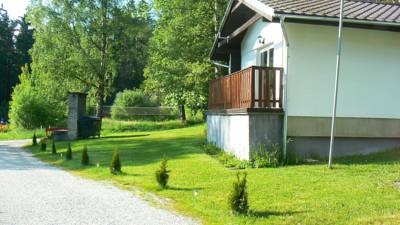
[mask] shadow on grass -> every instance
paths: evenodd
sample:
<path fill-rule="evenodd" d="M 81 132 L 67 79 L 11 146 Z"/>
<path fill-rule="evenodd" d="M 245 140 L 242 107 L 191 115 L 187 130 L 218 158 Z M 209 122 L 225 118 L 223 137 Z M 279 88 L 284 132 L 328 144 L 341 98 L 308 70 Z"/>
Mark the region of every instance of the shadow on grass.
<path fill-rule="evenodd" d="M 179 191 L 199 191 L 205 189 L 203 188 L 191 188 L 175 187 L 168 187 L 168 190 Z"/>
<path fill-rule="evenodd" d="M 99 140 L 104 139 L 119 139 L 128 138 L 143 137 L 149 136 L 151 134 L 142 134 L 140 135 L 114 135 L 116 136 L 110 135 L 104 136 L 99 138 Z"/>
<path fill-rule="evenodd" d="M 275 211 L 263 211 L 251 210 L 248 215 L 249 217 L 262 218 L 267 218 L 271 216 L 291 216 L 297 214 L 304 213 L 301 211 L 281 211 L 283 212 Z"/>

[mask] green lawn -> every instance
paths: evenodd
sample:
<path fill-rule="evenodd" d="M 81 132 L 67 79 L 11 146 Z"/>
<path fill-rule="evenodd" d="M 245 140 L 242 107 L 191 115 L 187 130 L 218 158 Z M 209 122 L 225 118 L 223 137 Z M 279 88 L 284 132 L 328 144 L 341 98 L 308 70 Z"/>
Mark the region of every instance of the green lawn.
<path fill-rule="evenodd" d="M 168 206 L 182 213 L 198 218 L 206 224 L 400 224 L 400 190 L 394 187 L 393 182 L 400 179 L 400 150 L 369 156 L 341 159 L 331 171 L 324 165 L 309 165 L 261 169 L 247 169 L 251 216 L 235 216 L 230 213 L 227 203 L 227 197 L 231 189 L 237 171 L 225 168 L 216 160 L 202 152 L 201 146 L 204 141 L 204 125 L 187 128 L 161 131 L 130 133 L 118 133 L 99 139 L 73 142 L 74 160 L 66 162 L 59 155 L 53 156 L 48 152 L 39 152 L 37 148 L 32 148 L 35 155 L 44 160 L 88 178 L 113 181 L 118 185 L 128 189 L 136 187 L 174 201 Z M 154 173 L 163 154 L 167 154 L 171 171 L 170 188 L 166 190 L 160 190 L 155 181 Z M 109 166 L 113 151 L 118 146 L 120 151 L 124 174 L 118 176 L 110 175 Z M 100 163 L 100 167 L 80 167 L 81 150 L 84 143 L 88 145 L 89 153 L 93 164 Z M 59 143 L 59 152 L 65 152 L 65 143 Z M 197 200 L 194 199 L 194 191 L 198 192 Z"/>
<path fill-rule="evenodd" d="M 7 132 L 0 132 L 0 140 L 11 140 L 26 139 L 30 139 L 33 137 L 34 131 L 32 130 L 14 129 Z M 37 131 L 36 133 L 38 137 L 42 137 L 46 135 L 45 134 L 44 130 L 40 131 Z"/>

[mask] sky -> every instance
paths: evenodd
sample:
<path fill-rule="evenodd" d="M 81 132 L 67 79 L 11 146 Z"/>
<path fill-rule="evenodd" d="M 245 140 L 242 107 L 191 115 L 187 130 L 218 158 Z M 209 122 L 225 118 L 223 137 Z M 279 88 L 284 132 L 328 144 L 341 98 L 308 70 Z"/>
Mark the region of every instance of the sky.
<path fill-rule="evenodd" d="M 0 7 L 2 3 L 5 10 L 6 9 L 11 19 L 16 19 L 19 17 L 24 15 L 26 8 L 28 5 L 30 1 L 31 0 L 0 0 Z"/>

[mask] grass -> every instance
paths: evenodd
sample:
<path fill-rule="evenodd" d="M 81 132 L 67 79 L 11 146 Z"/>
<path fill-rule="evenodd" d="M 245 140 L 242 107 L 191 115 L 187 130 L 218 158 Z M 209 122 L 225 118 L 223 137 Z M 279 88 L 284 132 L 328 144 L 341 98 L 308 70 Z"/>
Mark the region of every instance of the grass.
<path fill-rule="evenodd" d="M 11 140 L 26 139 L 30 139 L 33 137 L 34 131 L 32 130 L 16 129 L 12 129 L 6 132 L 0 132 L 0 140 Z M 46 136 L 44 130 L 41 131 L 37 131 L 36 134 L 38 138 Z"/>
<path fill-rule="evenodd" d="M 72 144 L 75 159 L 67 161 L 59 155 L 54 156 L 49 152 L 40 152 L 38 148 L 31 148 L 35 155 L 43 160 L 82 176 L 98 180 L 113 181 L 116 185 L 129 189 L 136 186 L 141 190 L 154 193 L 159 196 L 174 200 L 168 206 L 182 213 L 198 218 L 206 224 L 400 224 L 400 191 L 392 183 L 400 179 L 400 151 L 395 150 L 374 155 L 337 159 L 333 170 L 327 169 L 326 165 L 307 165 L 261 169 L 247 169 L 248 177 L 250 216 L 236 216 L 231 213 L 227 202 L 237 170 L 227 169 L 214 158 L 203 153 L 201 146 L 204 141 L 204 125 L 199 125 L 194 127 L 164 131 L 125 133 L 118 133 L 99 139 L 77 141 Z M 164 154 L 168 159 L 170 172 L 169 189 L 164 190 L 160 189 L 155 179 L 155 173 Z M 115 147 L 119 148 L 122 165 L 123 175 L 111 175 L 109 167 Z M 87 144 L 92 166 L 84 167 L 80 165 L 81 150 Z M 65 155 L 66 143 L 57 143 L 58 151 Z M 194 192 L 198 193 L 196 198 Z M 96 167 L 97 162 L 100 166 Z"/>
<path fill-rule="evenodd" d="M 181 120 L 170 120 L 154 122 L 155 121 L 123 121 L 104 118 L 102 126 L 103 132 L 102 134 L 108 135 L 117 132 L 123 132 L 144 131 L 148 131 L 167 130 L 172 129 L 183 128 L 183 124 L 182 124 Z M 194 118 L 187 121 L 187 125 L 190 126 L 202 123 L 203 121 L 199 119 Z"/>

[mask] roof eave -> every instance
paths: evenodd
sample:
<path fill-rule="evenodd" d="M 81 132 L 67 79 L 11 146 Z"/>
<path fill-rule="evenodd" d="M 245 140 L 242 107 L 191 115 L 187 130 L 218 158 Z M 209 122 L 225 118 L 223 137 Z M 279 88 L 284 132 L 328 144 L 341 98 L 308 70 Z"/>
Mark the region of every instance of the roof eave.
<path fill-rule="evenodd" d="M 339 18 L 335 17 L 314 16 L 310 15 L 301 15 L 285 13 L 275 13 L 274 18 L 280 18 L 278 17 L 283 16 L 286 18 L 291 19 L 308 20 L 312 21 L 331 22 L 339 22 Z M 392 22 L 380 21 L 372 20 L 368 20 L 352 19 L 344 18 L 342 22 L 346 23 L 376 26 L 383 26 L 400 27 L 400 23 Z"/>

